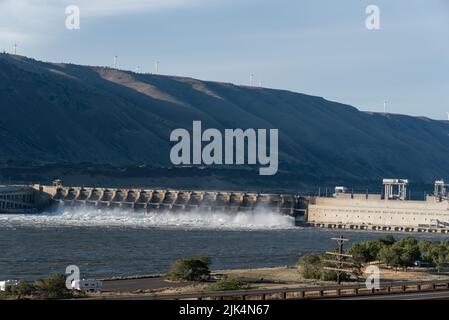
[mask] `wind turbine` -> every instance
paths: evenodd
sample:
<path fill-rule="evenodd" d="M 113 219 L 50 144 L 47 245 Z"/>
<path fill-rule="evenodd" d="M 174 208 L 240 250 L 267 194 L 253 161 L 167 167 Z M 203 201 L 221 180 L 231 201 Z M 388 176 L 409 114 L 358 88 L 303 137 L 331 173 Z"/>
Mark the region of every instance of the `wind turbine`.
<path fill-rule="evenodd" d="M 384 113 L 388 112 L 387 111 L 387 102 L 388 101 L 384 100 Z"/>
<path fill-rule="evenodd" d="M 254 86 L 253 85 L 254 74 L 252 72 L 250 75 L 250 86 Z"/>
<path fill-rule="evenodd" d="M 114 57 L 114 68 L 117 69 L 117 61 L 118 57 L 116 54 Z"/>
<path fill-rule="evenodd" d="M 446 112 L 446 113 L 448 117 L 448 122 L 449 120 L 449 112 Z"/>
<path fill-rule="evenodd" d="M 17 53 L 17 47 L 18 47 L 17 43 L 14 43 L 14 47 L 13 45 L 14 49 L 14 55 L 18 54 Z"/>

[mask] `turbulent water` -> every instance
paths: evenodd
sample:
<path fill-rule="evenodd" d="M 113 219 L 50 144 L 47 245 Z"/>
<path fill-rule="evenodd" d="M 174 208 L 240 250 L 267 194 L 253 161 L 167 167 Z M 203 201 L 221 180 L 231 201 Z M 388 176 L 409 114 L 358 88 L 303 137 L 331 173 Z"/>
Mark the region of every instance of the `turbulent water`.
<path fill-rule="evenodd" d="M 264 210 L 257 210 L 252 213 L 215 213 L 209 212 L 151 213 L 147 214 L 116 210 L 112 211 L 96 210 L 60 210 L 56 212 L 31 215 L 0 215 L 0 279 L 34 279 L 54 273 L 64 273 L 66 266 L 72 264 L 79 265 L 83 278 L 165 273 L 176 259 L 201 254 L 209 255 L 213 261 L 212 268 L 252 268 L 295 264 L 299 256 L 307 252 L 322 251 L 335 247 L 335 243 L 330 237 L 343 235 L 353 241 L 357 241 L 380 237 L 384 234 L 361 231 L 350 232 L 294 227 L 292 218 Z M 445 235 L 420 235 L 415 236 L 422 238 L 447 239 Z"/>
<path fill-rule="evenodd" d="M 30 215 L 17 214 L 13 215 L 0 215 L 0 227 L 15 226 L 30 226 L 34 227 L 67 226 L 124 227 L 153 228 L 175 228 L 204 229 L 250 230 L 279 229 L 285 229 L 294 228 L 294 218 L 266 210 L 261 208 L 251 212 L 241 212 L 237 213 L 221 212 L 200 211 L 178 212 L 161 212 L 149 213 L 123 210 L 121 209 L 110 210 L 86 208 L 69 209 L 61 208 L 55 212 Z"/>

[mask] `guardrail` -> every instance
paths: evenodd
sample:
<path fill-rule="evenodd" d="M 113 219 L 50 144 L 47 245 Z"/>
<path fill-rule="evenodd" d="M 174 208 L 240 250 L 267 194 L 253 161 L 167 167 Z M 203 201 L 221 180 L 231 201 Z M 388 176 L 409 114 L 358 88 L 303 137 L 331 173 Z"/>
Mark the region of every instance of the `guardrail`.
<path fill-rule="evenodd" d="M 449 279 L 445 280 L 427 281 L 381 282 L 379 289 L 375 289 L 367 288 L 365 283 L 358 283 L 353 285 L 301 287 L 269 289 L 255 289 L 228 291 L 204 291 L 187 293 L 169 294 L 154 294 L 142 296 L 146 299 L 153 300 L 202 300 L 206 299 L 217 300 L 233 299 L 248 300 L 309 299 L 323 298 L 325 297 L 332 298 L 348 296 L 373 295 L 410 292 L 431 291 L 445 289 L 449 290 Z"/>

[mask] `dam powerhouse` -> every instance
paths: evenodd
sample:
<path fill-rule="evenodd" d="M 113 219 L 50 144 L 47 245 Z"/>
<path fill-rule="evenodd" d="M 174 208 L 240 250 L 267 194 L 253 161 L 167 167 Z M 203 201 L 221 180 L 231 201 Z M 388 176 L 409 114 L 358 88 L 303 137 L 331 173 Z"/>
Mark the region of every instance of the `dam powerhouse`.
<path fill-rule="evenodd" d="M 384 192 L 380 194 L 365 194 L 349 193 L 345 187 L 336 187 L 333 196 L 304 196 L 292 194 L 272 194 L 245 192 L 199 191 L 156 189 L 80 187 L 63 186 L 60 180 L 55 180 L 52 185 L 14 185 L 0 186 L 0 213 L 9 214 L 36 213 L 62 206 L 66 207 L 89 206 L 96 208 L 118 208 L 148 212 L 181 211 L 200 210 L 205 212 L 212 211 L 221 211 L 233 214 L 238 212 L 264 209 L 277 212 L 294 217 L 296 225 L 329 228 L 386 231 L 427 232 L 449 233 L 449 202 L 447 185 L 441 180 L 435 182 L 434 191 L 423 200 L 406 200 L 408 179 L 383 179 Z"/>

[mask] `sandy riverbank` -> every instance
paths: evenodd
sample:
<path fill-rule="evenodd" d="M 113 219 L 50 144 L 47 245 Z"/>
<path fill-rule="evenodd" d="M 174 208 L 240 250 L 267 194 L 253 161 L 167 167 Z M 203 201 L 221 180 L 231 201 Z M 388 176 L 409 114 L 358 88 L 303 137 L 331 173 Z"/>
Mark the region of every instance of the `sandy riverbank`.
<path fill-rule="evenodd" d="M 314 286 L 331 285 L 335 282 L 311 280 L 302 278 L 298 271 L 298 267 L 292 267 L 284 266 L 282 267 L 246 269 L 216 270 L 211 272 L 212 278 L 220 278 L 226 276 L 236 277 L 249 284 L 254 288 L 264 288 L 307 287 Z M 132 279 L 110 280 L 104 281 L 104 292 L 100 293 L 90 293 L 89 296 L 96 297 L 106 296 L 135 295 L 152 293 L 165 294 L 187 292 L 192 292 L 204 290 L 211 282 L 173 282 L 167 281 L 162 277 L 153 277 L 151 278 L 138 278 Z M 437 273 L 424 268 L 412 268 L 406 271 L 380 268 L 380 281 L 394 281 L 421 280 L 425 281 L 443 279 L 449 279 L 449 272 Z M 355 283 L 353 282 L 346 282 L 345 284 Z"/>

